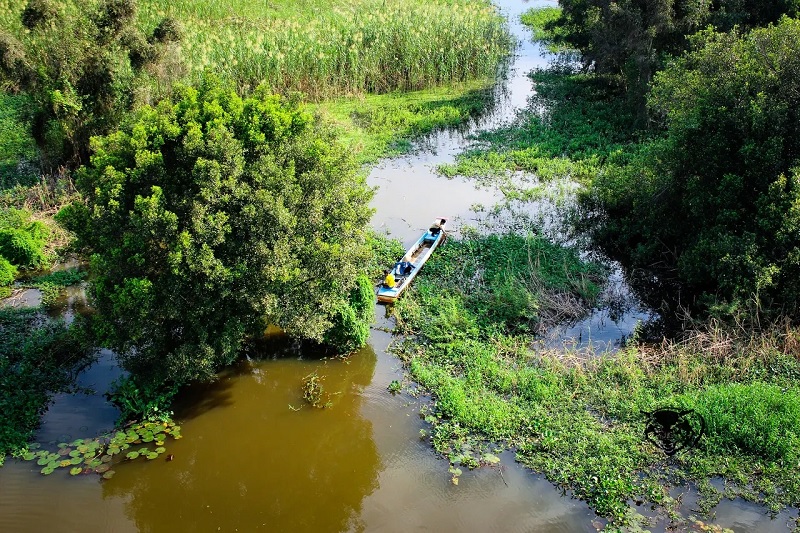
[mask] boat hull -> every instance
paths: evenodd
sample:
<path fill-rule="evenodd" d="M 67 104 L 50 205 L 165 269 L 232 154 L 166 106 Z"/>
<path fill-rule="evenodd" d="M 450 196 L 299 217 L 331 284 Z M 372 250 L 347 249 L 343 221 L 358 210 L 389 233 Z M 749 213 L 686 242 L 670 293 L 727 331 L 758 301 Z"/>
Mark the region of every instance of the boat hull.
<path fill-rule="evenodd" d="M 378 289 L 377 298 L 379 302 L 392 303 L 396 301 L 413 280 L 432 253 L 445 238 L 445 229 L 446 219 L 438 219 L 433 227 L 424 233 L 408 250 L 401 261 L 396 264 L 392 271 L 396 279 L 396 285 L 390 288 L 382 284 Z M 404 272 L 404 267 L 407 268 L 411 266 L 410 272 Z"/>

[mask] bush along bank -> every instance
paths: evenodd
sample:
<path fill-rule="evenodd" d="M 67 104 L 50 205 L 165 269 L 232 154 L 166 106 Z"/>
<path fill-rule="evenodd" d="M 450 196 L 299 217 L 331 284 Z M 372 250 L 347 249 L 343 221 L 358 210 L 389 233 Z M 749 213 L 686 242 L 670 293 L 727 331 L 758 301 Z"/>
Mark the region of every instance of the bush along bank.
<path fill-rule="evenodd" d="M 492 460 L 500 447 L 514 448 L 519 461 L 585 501 L 614 527 L 646 521 L 633 504 L 653 505 L 672 521 L 681 521 L 680 508 L 668 491 L 672 487 L 695 482 L 701 491 L 700 509 L 708 513 L 722 496 L 738 496 L 767 505 L 773 511 L 800 503 L 800 484 L 797 479 L 800 426 L 800 349 L 800 330 L 786 326 L 756 337 L 710 324 L 685 339 L 656 346 L 632 343 L 615 353 L 581 355 L 538 349 L 534 332 L 555 316 L 557 303 L 569 300 L 590 304 L 599 291 L 596 265 L 581 262 L 575 253 L 534 237 L 493 236 L 469 238 L 450 243 L 428 263 L 411 291 L 395 306 L 399 331 L 407 335 L 397 349 L 414 381 L 432 394 L 433 401 L 424 414 L 433 425 L 430 435 L 432 446 L 450 461 L 455 482 L 462 467 L 471 468 Z M 705 433 L 695 445 L 668 457 L 655 439 L 648 439 L 649 413 L 665 407 L 696 412 L 705 420 Z M 709 482 L 718 475 L 725 479 L 724 494 Z"/>

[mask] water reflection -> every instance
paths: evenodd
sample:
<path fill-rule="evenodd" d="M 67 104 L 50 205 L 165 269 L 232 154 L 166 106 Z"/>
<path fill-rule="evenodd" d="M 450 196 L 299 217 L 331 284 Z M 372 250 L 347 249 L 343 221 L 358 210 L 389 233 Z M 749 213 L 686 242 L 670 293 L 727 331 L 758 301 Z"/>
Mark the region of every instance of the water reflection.
<path fill-rule="evenodd" d="M 371 382 L 377 359 L 375 352 L 370 347 L 351 357 L 347 362 L 288 358 L 266 361 L 245 361 L 221 375 L 216 383 L 193 388 L 182 399 L 175 416 L 183 422 L 183 433 L 192 437 L 168 443 L 174 460 L 153 463 L 133 462 L 118 468 L 118 476 L 103 484 L 104 499 L 126 499 L 126 513 L 140 531 L 234 530 L 307 531 L 339 531 L 364 529 L 361 520 L 363 499 L 378 487 L 377 476 L 383 466 L 373 438 L 373 423 L 362 415 L 363 388 Z M 318 410 L 303 403 L 301 386 L 303 378 L 313 371 L 324 377 L 323 388 L 329 393 L 332 407 Z"/>

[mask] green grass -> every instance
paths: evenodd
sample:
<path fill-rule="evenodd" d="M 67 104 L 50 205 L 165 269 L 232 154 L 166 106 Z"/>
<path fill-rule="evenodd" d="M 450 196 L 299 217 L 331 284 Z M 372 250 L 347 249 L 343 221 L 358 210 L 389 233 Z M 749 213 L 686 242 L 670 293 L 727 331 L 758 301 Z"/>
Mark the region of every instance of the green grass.
<path fill-rule="evenodd" d="M 380 158 L 405 153 L 410 149 L 410 140 L 438 129 L 459 125 L 483 111 L 491 102 L 490 81 L 479 80 L 474 82 L 409 92 L 396 92 L 383 95 L 370 95 L 331 100 L 314 106 L 318 113 L 342 129 L 341 140 L 358 153 L 360 162 L 371 163 Z"/>
<path fill-rule="evenodd" d="M 632 117 L 625 109 L 624 102 L 616 98 L 603 79 L 553 68 L 549 70 L 532 73 L 536 93 L 529 106 L 511 126 L 481 133 L 477 136 L 475 146 L 457 157 L 456 163 L 440 166 L 440 172 L 447 176 L 461 175 L 480 180 L 495 182 L 514 171 L 525 171 L 544 181 L 565 178 L 584 183 L 592 179 L 603 166 L 624 161 L 630 144 L 636 140 Z"/>

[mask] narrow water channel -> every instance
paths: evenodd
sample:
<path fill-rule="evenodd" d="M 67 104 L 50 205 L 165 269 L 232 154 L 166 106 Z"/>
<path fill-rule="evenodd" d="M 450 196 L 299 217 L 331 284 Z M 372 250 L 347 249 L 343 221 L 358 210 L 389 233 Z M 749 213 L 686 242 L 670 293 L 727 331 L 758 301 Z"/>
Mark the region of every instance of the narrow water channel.
<path fill-rule="evenodd" d="M 563 494 L 548 482 L 515 464 L 512 452 L 501 453 L 502 467 L 464 472 L 457 487 L 450 482 L 447 462 L 437 457 L 419 432 L 427 426 L 418 416 L 420 401 L 406 394 L 391 395 L 386 387 L 404 376 L 398 360 L 386 351 L 392 338 L 380 328 L 391 327 L 381 307 L 376 307 L 376 323 L 368 346 L 345 361 L 326 361 L 312 353 L 298 352 L 278 337 L 265 348 L 266 359 L 246 360 L 222 374 L 215 383 L 190 390 L 180 400 L 175 413 L 186 439 L 166 443 L 173 460 L 135 461 L 120 465 L 114 478 L 103 482 L 91 475 L 72 478 L 61 470 L 44 478 L 35 465 L 9 460 L 0 471 L 0 532 L 163 531 L 459 531 L 517 531 L 562 532 L 594 531 L 599 524 L 588 506 Z M 473 203 L 491 204 L 500 197 L 495 190 L 478 190 L 467 180 L 449 180 L 434 174 L 435 165 L 449 161 L 468 144 L 467 135 L 477 130 L 494 127 L 514 117 L 515 110 L 525 106 L 532 89 L 526 73 L 548 61 L 518 23 L 519 14 L 532 6 L 555 5 L 551 2 L 504 0 L 500 3 L 521 46 L 492 111 L 464 130 L 440 132 L 420 142 L 414 154 L 382 162 L 372 172 L 368 181 L 377 188 L 375 225 L 408 244 L 438 215 L 451 217 L 457 225 L 471 222 Z M 93 435 L 110 428 L 117 413 L 100 394 L 120 372 L 111 353 L 102 352 L 99 361 L 80 377 L 80 385 L 95 393 L 60 395 L 44 418 L 37 440 L 50 443 Z M 783 531 L 778 522 L 768 520 L 759 508 L 730 504 L 728 517 L 719 523 L 751 531 Z M 316 370 L 333 406 L 321 410 L 302 405 L 301 380 Z M 590 330 L 610 326 L 608 338 L 628 333 L 632 326 L 601 316 L 587 319 Z M 586 325 L 577 324 L 565 333 L 582 338 Z"/>

